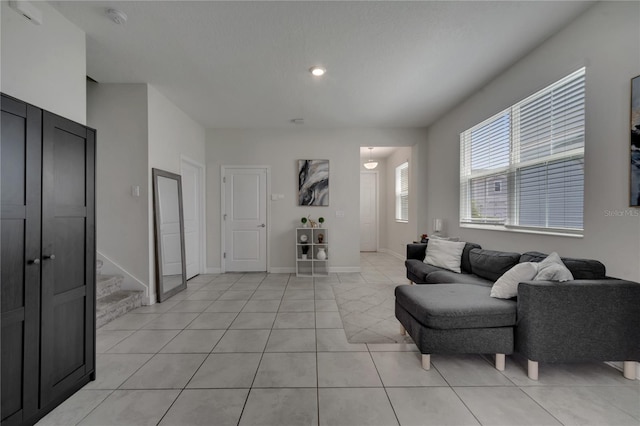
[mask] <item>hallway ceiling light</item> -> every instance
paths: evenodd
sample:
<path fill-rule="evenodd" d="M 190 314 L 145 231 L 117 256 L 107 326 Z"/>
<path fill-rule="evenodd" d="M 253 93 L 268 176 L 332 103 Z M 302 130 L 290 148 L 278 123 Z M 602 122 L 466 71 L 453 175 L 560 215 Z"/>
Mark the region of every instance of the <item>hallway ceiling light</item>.
<path fill-rule="evenodd" d="M 365 168 L 371 170 L 376 168 L 378 164 L 378 162 L 373 160 L 371 157 L 372 152 L 373 148 L 371 147 L 369 147 L 369 160 L 368 160 L 363 164 Z"/>

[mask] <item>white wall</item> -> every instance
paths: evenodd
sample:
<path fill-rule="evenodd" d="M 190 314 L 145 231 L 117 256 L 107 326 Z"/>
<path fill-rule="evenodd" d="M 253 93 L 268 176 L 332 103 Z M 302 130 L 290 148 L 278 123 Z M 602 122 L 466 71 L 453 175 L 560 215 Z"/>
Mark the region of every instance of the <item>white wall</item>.
<path fill-rule="evenodd" d="M 148 159 L 147 84 L 107 84 L 87 83 L 87 124 L 97 130 L 97 162 L 96 167 L 97 179 L 96 190 L 97 250 L 147 287 L 149 287 L 149 240 L 148 236 L 149 208 L 148 199 L 151 191 L 148 179 Z M 132 186 L 140 186 L 140 197 L 134 197 L 131 190 Z"/>
<path fill-rule="evenodd" d="M 606 266 L 609 275 L 640 281 L 640 209 L 629 209 L 629 137 L 630 79 L 640 74 L 640 51 L 638 47 L 640 22 L 640 2 L 602 2 L 595 5 L 561 32 L 552 37 L 466 101 L 452 110 L 430 127 L 427 142 L 421 146 L 419 179 L 425 187 L 424 196 L 420 199 L 418 228 L 430 230 L 430 221 L 437 217 L 446 219 L 447 234 L 460 236 L 463 240 L 476 242 L 487 248 L 518 251 L 536 250 L 545 252 L 556 251 L 565 256 L 593 258 L 601 260 Z M 459 136 L 461 132 L 586 64 L 586 125 L 584 238 L 572 238 L 459 228 Z M 607 216 L 608 210 L 630 215 L 618 217 Z"/>
<path fill-rule="evenodd" d="M 300 217 L 309 215 L 313 218 L 323 216 L 330 231 L 331 257 L 330 267 L 336 271 L 358 270 L 359 266 L 359 198 L 360 146 L 412 146 L 424 139 L 425 134 L 422 130 L 332 129 L 321 130 L 293 128 L 289 129 L 238 130 L 234 129 L 207 129 L 207 267 L 213 270 L 220 267 L 220 166 L 225 165 L 271 165 L 271 193 L 285 194 L 283 200 L 269 201 L 270 217 L 270 267 L 279 270 L 294 270 L 294 244 L 293 229 L 299 225 Z M 330 159 L 330 205 L 326 207 L 299 207 L 296 201 L 297 186 L 296 181 L 298 159 Z M 344 211 L 344 217 L 336 217 L 336 211 Z"/>
<path fill-rule="evenodd" d="M 170 101 L 153 86 L 147 84 L 148 102 L 148 157 L 147 182 L 151 190 L 152 186 L 151 168 L 156 168 L 175 173 L 180 175 L 180 167 L 181 155 L 200 162 L 205 158 L 205 128 L 192 119 Z M 148 217 L 149 271 L 149 279 L 151 283 L 155 283 L 155 270 L 153 202 L 153 194 L 150 190 L 147 199 L 149 211 Z M 150 303 L 155 302 L 155 284 L 151 286 L 152 291 Z"/>
<path fill-rule="evenodd" d="M 9 7 L 7 1 L 2 1 L 1 32 L 1 49 L 2 53 L 0 87 L 2 92 L 82 124 L 86 124 L 86 60 L 85 33 L 65 18 L 46 2 L 32 2 L 43 12 L 43 25 L 35 25 Z"/>
<path fill-rule="evenodd" d="M 418 236 L 417 217 L 417 198 L 421 193 L 421 189 L 416 180 L 416 167 L 412 151 L 416 148 L 410 147 L 403 147 L 392 153 L 386 160 L 386 191 L 384 204 L 386 208 L 386 221 L 385 225 L 387 237 L 385 244 L 385 248 L 390 251 L 404 257 L 406 253 L 406 245 L 416 240 Z M 409 162 L 409 209 L 408 222 L 404 223 L 395 221 L 396 214 L 395 210 L 396 206 L 395 193 L 395 168 L 405 162 Z"/>

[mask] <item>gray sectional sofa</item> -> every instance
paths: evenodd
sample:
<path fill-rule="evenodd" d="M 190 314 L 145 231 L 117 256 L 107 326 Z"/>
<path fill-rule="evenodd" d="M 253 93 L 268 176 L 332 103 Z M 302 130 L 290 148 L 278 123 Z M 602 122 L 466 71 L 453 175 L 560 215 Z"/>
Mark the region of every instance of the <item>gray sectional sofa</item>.
<path fill-rule="evenodd" d="M 545 254 L 537 252 L 520 253 L 483 250 L 478 244 L 466 243 L 461 258 L 461 274 L 423 263 L 428 244 L 407 244 L 406 272 L 412 285 L 401 285 L 396 288 L 396 317 L 402 325 L 402 331 L 408 332 L 423 355 L 423 367 L 429 369 L 429 354 L 464 353 L 496 353 L 496 369 L 504 368 L 504 356 L 515 351 L 528 359 L 528 376 L 535 381 L 538 377 L 538 363 L 598 361 L 624 361 L 624 376 L 635 380 L 635 361 L 640 361 L 640 283 L 607 277 L 604 265 L 597 260 L 562 258 L 563 262 L 573 275 L 574 280 L 564 282 L 540 281 L 527 281 L 518 283 L 518 297 L 511 299 L 497 299 L 490 296 L 492 284 L 504 273 L 520 262 L 539 262 L 546 258 Z"/>

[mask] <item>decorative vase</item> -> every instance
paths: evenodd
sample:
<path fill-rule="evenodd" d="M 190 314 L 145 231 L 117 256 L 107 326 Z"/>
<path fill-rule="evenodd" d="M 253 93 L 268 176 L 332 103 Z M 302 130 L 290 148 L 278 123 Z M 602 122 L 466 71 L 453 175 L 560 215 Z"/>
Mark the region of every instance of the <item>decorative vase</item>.
<path fill-rule="evenodd" d="M 326 260 L 327 256 L 325 249 L 326 248 L 318 248 L 318 251 L 316 257 L 319 260 Z"/>

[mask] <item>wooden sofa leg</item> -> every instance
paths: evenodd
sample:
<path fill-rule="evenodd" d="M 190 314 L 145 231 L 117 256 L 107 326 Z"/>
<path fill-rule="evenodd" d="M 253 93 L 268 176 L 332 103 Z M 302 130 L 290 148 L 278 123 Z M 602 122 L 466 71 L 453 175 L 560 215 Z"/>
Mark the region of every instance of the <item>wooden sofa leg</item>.
<path fill-rule="evenodd" d="M 635 380 L 636 378 L 636 362 L 634 361 L 624 361 L 623 366 L 623 373 L 624 377 L 631 380 Z"/>
<path fill-rule="evenodd" d="M 528 375 L 529 379 L 538 381 L 538 362 L 530 360 L 528 360 Z"/>
<path fill-rule="evenodd" d="M 499 371 L 504 371 L 505 367 L 505 354 L 497 353 L 495 355 L 495 368 Z"/>
<path fill-rule="evenodd" d="M 400 326 L 400 333 L 402 336 L 406 336 L 407 333 L 405 328 L 401 323 Z"/>
<path fill-rule="evenodd" d="M 425 370 L 430 370 L 430 354 L 422 354 L 421 357 L 422 364 L 422 368 Z"/>

